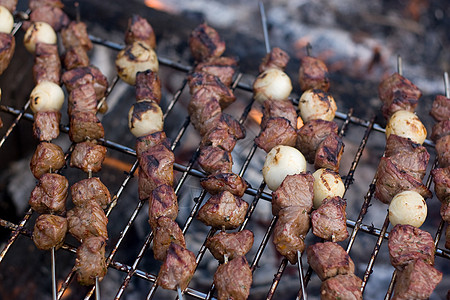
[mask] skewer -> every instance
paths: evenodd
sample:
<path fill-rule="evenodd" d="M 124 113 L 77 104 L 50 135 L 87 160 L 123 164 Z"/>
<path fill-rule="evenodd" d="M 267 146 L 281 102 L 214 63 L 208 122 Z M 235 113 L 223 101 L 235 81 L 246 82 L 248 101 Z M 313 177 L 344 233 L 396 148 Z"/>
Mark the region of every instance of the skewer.
<path fill-rule="evenodd" d="M 96 300 L 100 300 L 100 291 L 99 282 L 98 275 L 95 279 L 95 298 Z"/>
<path fill-rule="evenodd" d="M 450 90 L 449 77 L 448 72 L 444 72 L 444 78 L 445 92 L 445 96 L 448 98 L 450 98 Z"/>
<path fill-rule="evenodd" d="M 74 5 L 76 12 L 76 21 L 79 23 L 81 19 L 80 14 L 80 10 L 79 3 L 78 1 L 74 3 Z"/>
<path fill-rule="evenodd" d="M 263 30 L 265 44 L 266 52 L 269 53 L 270 53 L 270 46 L 268 32 L 267 25 L 267 21 L 265 12 L 264 5 L 262 1 L 260 1 L 259 4 L 261 19 Z"/>
<path fill-rule="evenodd" d="M 302 261 L 301 262 L 302 257 L 301 256 L 301 252 L 299 251 L 297 251 L 298 266 L 299 272 L 299 276 L 301 284 L 302 296 L 305 299 L 307 299 L 307 295 L 305 287 L 303 272 Z"/>
<path fill-rule="evenodd" d="M 55 247 L 52 247 L 51 252 L 51 263 L 52 281 L 52 298 L 53 300 L 57 300 L 57 294 L 56 275 L 56 270 L 55 251 Z"/>
<path fill-rule="evenodd" d="M 312 45 L 308 42 L 306 46 L 306 50 L 307 56 L 311 56 L 312 49 Z"/>
<path fill-rule="evenodd" d="M 401 56 L 399 54 L 397 57 L 397 72 L 400 73 L 398 74 L 402 76 L 403 75 L 402 60 Z"/>
<path fill-rule="evenodd" d="M 183 300 L 183 295 L 180 287 L 178 285 L 177 287 L 178 299 L 181 300 Z"/>

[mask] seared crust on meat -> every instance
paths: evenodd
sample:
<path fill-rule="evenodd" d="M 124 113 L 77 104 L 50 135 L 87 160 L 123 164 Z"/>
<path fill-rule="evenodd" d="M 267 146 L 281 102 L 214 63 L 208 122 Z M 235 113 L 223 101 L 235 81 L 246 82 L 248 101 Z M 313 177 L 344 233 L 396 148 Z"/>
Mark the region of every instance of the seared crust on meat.
<path fill-rule="evenodd" d="M 450 135 L 446 135 L 438 140 L 435 145 L 435 147 L 438 158 L 439 167 L 443 167 L 442 168 L 450 166 Z"/>
<path fill-rule="evenodd" d="M 214 195 L 226 190 L 239 197 L 243 196 L 248 186 L 247 182 L 243 178 L 236 174 L 232 173 L 219 173 L 217 174 L 213 174 L 208 176 L 200 179 L 200 183 L 204 189 L 208 191 L 210 194 Z"/>
<path fill-rule="evenodd" d="M 432 131 L 430 138 L 430 139 L 436 143 L 439 139 L 445 136 L 450 134 L 450 120 L 444 120 L 439 122 L 438 122 L 433 126 Z"/>
<path fill-rule="evenodd" d="M 281 48 L 275 47 L 262 59 L 262 63 L 259 66 L 259 72 L 262 73 L 267 70 L 273 68 L 275 68 L 284 71 L 288 63 L 290 58 L 288 54 L 283 50 Z"/>
<path fill-rule="evenodd" d="M 30 16 L 29 21 L 25 21 L 23 25 L 24 30 L 27 30 L 33 22 L 44 22 L 48 24 L 53 28 L 55 32 L 59 32 L 60 30 L 68 25 L 70 21 L 69 17 L 66 14 L 60 7 L 47 5 L 42 5 L 32 10 Z"/>
<path fill-rule="evenodd" d="M 51 214 L 41 214 L 37 219 L 34 228 L 32 238 L 37 248 L 43 250 L 49 250 L 53 248 L 58 249 L 63 245 L 66 234 L 68 228 L 67 219 L 63 217 Z"/>
<path fill-rule="evenodd" d="M 101 99 L 105 94 L 108 86 L 108 82 L 106 76 L 102 74 L 98 68 L 94 66 L 87 67 L 81 67 L 70 70 L 63 73 L 61 79 L 69 92 L 87 83 L 93 83 L 96 93 L 97 99 Z"/>
<path fill-rule="evenodd" d="M 349 235 L 346 224 L 346 201 L 337 195 L 336 197 L 330 198 L 326 198 L 323 202 L 321 206 L 316 210 L 311 213 L 311 219 L 313 234 L 317 236 L 326 240 L 333 241 L 342 241 L 346 239 Z"/>
<path fill-rule="evenodd" d="M 85 51 L 89 51 L 94 47 L 91 41 L 87 32 L 87 27 L 85 23 L 81 22 L 71 21 L 66 28 L 61 29 L 61 36 L 63 45 L 67 52 L 71 48 L 78 47 L 82 47 Z"/>
<path fill-rule="evenodd" d="M 85 142 L 77 143 L 72 153 L 70 163 L 70 167 L 76 167 L 86 172 L 98 172 L 101 170 L 102 164 L 105 158 L 107 150 L 105 146 L 99 145 L 94 142 L 87 141 Z"/>
<path fill-rule="evenodd" d="M 146 151 L 150 149 L 155 146 L 162 144 L 163 145 L 167 148 L 170 149 L 170 141 L 166 136 L 165 132 L 163 131 L 158 131 L 160 132 L 155 132 L 145 136 L 138 137 L 136 140 L 135 149 L 136 149 L 136 153 L 138 158 Z"/>
<path fill-rule="evenodd" d="M 221 264 L 217 269 L 214 276 L 214 284 L 218 292 L 218 300 L 226 300 L 230 299 L 239 300 L 244 300 L 248 298 L 252 281 L 252 272 L 245 257 L 243 255 L 232 260 L 225 264 Z"/>
<path fill-rule="evenodd" d="M 191 52 L 196 61 L 200 62 L 208 60 L 213 57 L 218 57 L 222 55 L 225 50 L 225 42 L 221 38 L 216 30 L 204 23 L 197 26 L 191 33 L 189 39 L 189 44 Z"/>
<path fill-rule="evenodd" d="M 104 130 L 103 126 L 98 118 L 95 113 L 87 111 L 75 111 L 71 114 L 69 132 L 69 137 L 72 142 L 79 143 L 89 139 L 96 140 L 104 137 Z"/>
<path fill-rule="evenodd" d="M 153 72 L 152 70 L 147 70 L 142 72 L 137 72 L 136 77 L 135 90 L 136 88 L 136 101 L 145 100 L 149 99 L 159 104 L 161 100 L 161 83 L 159 78 L 157 72 Z"/>
<path fill-rule="evenodd" d="M 156 229 L 157 224 L 157 220 L 162 216 L 168 217 L 173 220 L 175 220 L 178 214 L 178 206 L 177 197 L 172 186 L 162 184 L 155 188 L 152 192 L 149 198 L 149 222 L 152 229 Z"/>
<path fill-rule="evenodd" d="M 431 174 L 433 178 L 434 185 L 437 198 L 443 203 L 449 201 L 450 201 L 450 166 L 449 166 L 445 168 L 438 168 L 431 170 Z"/>
<path fill-rule="evenodd" d="M 232 80 L 237 68 L 237 62 L 236 58 L 228 57 L 213 57 L 209 60 L 200 63 L 195 66 L 194 72 L 204 72 L 218 77 L 223 84 L 229 87 L 232 83 Z"/>
<path fill-rule="evenodd" d="M 361 290 L 362 280 L 353 274 L 347 274 L 343 275 L 339 275 L 330 278 L 322 282 L 321 291 L 321 300 L 334 300 L 338 299 L 355 300 L 362 300 L 363 298 Z"/>
<path fill-rule="evenodd" d="M 35 119 L 33 123 L 33 133 L 34 137 L 40 141 L 50 141 L 57 138 L 60 132 L 59 127 L 61 119 L 61 113 L 58 111 L 46 111 L 44 112 L 38 112 L 34 114 Z"/>
<path fill-rule="evenodd" d="M 105 210 L 111 202 L 111 198 L 110 193 L 107 187 L 102 183 L 98 177 L 93 177 L 86 179 L 82 180 L 75 183 L 71 186 L 71 190 L 72 202 L 77 206 L 84 206 L 87 202 L 94 201 L 98 203 Z"/>
<path fill-rule="evenodd" d="M 14 54 L 15 48 L 15 38 L 13 35 L 1 32 L 0 33 L 0 75 L 4 72 L 9 65 L 10 62 Z"/>
<path fill-rule="evenodd" d="M 297 136 L 297 132 L 288 120 L 282 117 L 278 117 L 276 118 L 272 118 L 267 121 L 266 126 L 255 139 L 256 145 L 263 150 L 268 153 L 274 147 L 280 145 L 290 146 L 294 147 L 296 144 Z"/>
<path fill-rule="evenodd" d="M 71 117 L 73 112 L 81 111 L 93 113 L 95 114 L 97 111 L 97 106 L 98 100 L 97 102 L 94 86 L 92 83 L 87 83 L 80 86 L 70 92 L 68 102 L 68 113 Z"/>
<path fill-rule="evenodd" d="M 201 146 L 200 149 L 200 154 L 198 160 L 199 164 L 205 172 L 212 174 L 219 173 L 230 173 L 232 170 L 232 165 L 233 163 L 231 153 L 222 149 L 222 148 L 211 146 Z"/>
<path fill-rule="evenodd" d="M 226 254 L 230 261 L 239 256 L 243 256 L 249 252 L 253 244 L 254 240 L 254 234 L 248 230 L 244 230 L 239 232 L 227 233 L 222 231 L 214 236 L 208 238 L 205 245 L 210 251 L 213 256 L 221 263 L 225 262 L 224 261 L 224 257 Z"/>
<path fill-rule="evenodd" d="M 430 113 L 431 116 L 438 122 L 449 120 L 450 116 L 450 99 L 443 95 L 437 95 L 433 103 Z"/>
<path fill-rule="evenodd" d="M 315 154 L 314 165 L 315 169 L 326 168 L 334 171 L 339 174 L 340 161 L 344 150 L 344 144 L 341 137 L 335 133 L 331 133 L 320 143 L 317 149 Z"/>
<path fill-rule="evenodd" d="M 108 238 L 107 227 L 108 220 L 104 212 L 98 203 L 94 201 L 89 201 L 83 206 L 76 206 L 72 209 L 67 212 L 68 228 L 69 232 L 77 239 L 81 242 L 83 242 L 87 239 L 94 236 L 97 237 L 101 237 L 106 240 Z"/>
<path fill-rule="evenodd" d="M 143 42 L 147 44 L 154 49 L 156 48 L 156 39 L 154 31 L 152 27 L 146 19 L 136 14 L 132 14 L 134 15 L 128 20 L 128 26 L 125 35 L 125 44 L 129 45 L 136 41 Z"/>
<path fill-rule="evenodd" d="M 278 215 L 281 209 L 287 208 L 291 206 L 298 206 L 302 207 L 309 213 L 311 212 L 313 204 L 314 193 L 313 189 L 314 177 L 308 172 L 304 172 L 304 173 L 292 175 L 287 175 L 281 184 L 276 191 L 272 193 L 272 215 Z"/>
<path fill-rule="evenodd" d="M 61 64 L 60 57 L 58 52 L 57 45 L 43 43 L 37 42 L 36 46 L 34 62 L 32 70 L 33 70 L 33 76 L 35 84 L 45 81 L 49 81 L 59 85 L 61 76 Z"/>
<path fill-rule="evenodd" d="M 39 179 L 43 174 L 47 173 L 51 170 L 58 170 L 62 168 L 65 164 L 64 153 L 61 148 L 61 147 L 55 144 L 46 142 L 41 142 L 37 147 L 34 153 L 30 163 L 30 168 L 35 178 Z"/>
<path fill-rule="evenodd" d="M 152 227 L 154 232 L 153 249 L 155 259 L 163 261 L 166 257 L 169 246 L 173 243 L 177 244 L 186 249 L 186 245 L 182 230 L 174 220 L 166 216 L 162 216 L 157 219 L 155 227 Z"/>
<path fill-rule="evenodd" d="M 90 237 L 85 240 L 80 246 L 77 250 L 77 256 L 75 266 L 75 270 L 77 274 L 77 281 L 82 285 L 94 285 L 97 277 L 100 282 L 107 273 L 107 269 L 105 257 L 105 252 L 106 240 L 102 237 Z"/>
<path fill-rule="evenodd" d="M 263 117 L 261 123 L 261 127 L 262 129 L 266 128 L 268 121 L 272 118 L 282 117 L 288 120 L 293 128 L 297 130 L 297 120 L 298 116 L 295 108 L 291 101 L 281 101 L 273 100 L 267 99 L 269 100 L 264 101 L 263 106 L 264 111 L 263 112 Z"/>
<path fill-rule="evenodd" d="M 45 173 L 39 178 L 39 182 L 33 190 L 30 196 L 29 204 L 33 210 L 39 213 L 60 213 L 65 212 L 65 207 L 68 191 L 68 180 L 63 176 L 58 174 L 52 173 Z"/>
<path fill-rule="evenodd" d="M 310 56 L 306 56 L 301 59 L 301 63 L 299 71 L 299 81 L 302 92 L 311 89 L 320 89 L 324 91 L 328 91 L 330 85 L 328 75 L 328 71 L 327 67 L 323 61 L 319 59 Z"/>

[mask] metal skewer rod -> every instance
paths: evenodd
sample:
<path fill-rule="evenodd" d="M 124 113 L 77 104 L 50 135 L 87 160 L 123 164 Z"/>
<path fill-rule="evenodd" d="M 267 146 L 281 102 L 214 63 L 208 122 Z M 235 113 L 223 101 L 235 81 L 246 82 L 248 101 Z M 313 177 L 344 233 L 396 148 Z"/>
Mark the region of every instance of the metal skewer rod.
<path fill-rule="evenodd" d="M 448 98 L 450 98 L 450 90 L 449 77 L 448 72 L 444 72 L 444 78 L 445 92 L 445 96 Z"/>
<path fill-rule="evenodd" d="M 300 251 L 297 251 L 298 267 L 299 271 L 299 275 L 301 286 L 302 293 L 303 299 L 307 300 L 307 295 L 305 287 L 303 272 L 302 261 L 302 255 Z"/>
<path fill-rule="evenodd" d="M 178 299 L 181 300 L 183 300 L 183 294 L 180 287 L 178 285 L 177 287 Z"/>
<path fill-rule="evenodd" d="M 260 1 L 259 4 L 261 19 L 264 37 L 266 52 L 269 53 L 271 52 L 269 40 L 267 25 L 267 21 L 265 12 L 264 5 L 262 1 Z"/>
<path fill-rule="evenodd" d="M 402 58 L 399 54 L 397 57 L 397 72 L 400 73 L 398 74 L 402 76 L 403 74 L 402 59 Z"/>
<path fill-rule="evenodd" d="M 53 300 L 57 300 L 57 293 L 56 274 L 56 268 L 55 251 L 55 247 L 52 247 L 51 252 L 51 264 L 52 282 L 52 298 Z"/>
<path fill-rule="evenodd" d="M 100 300 L 100 291 L 99 280 L 98 275 L 95 279 L 95 298 L 96 300 Z"/>

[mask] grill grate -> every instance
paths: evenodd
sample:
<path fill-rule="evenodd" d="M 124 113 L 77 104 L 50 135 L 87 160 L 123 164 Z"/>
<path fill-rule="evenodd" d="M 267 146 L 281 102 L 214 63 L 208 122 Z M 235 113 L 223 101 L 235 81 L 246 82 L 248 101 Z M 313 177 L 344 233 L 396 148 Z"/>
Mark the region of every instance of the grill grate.
<path fill-rule="evenodd" d="M 127 223 L 118 236 L 114 238 L 115 243 L 106 248 L 110 251 L 107 257 L 107 266 L 126 274 L 117 292 L 115 299 L 119 299 L 123 297 L 133 277 L 152 283 L 146 299 L 151 299 L 157 290 L 155 274 L 139 269 L 139 264 L 149 248 L 153 238 L 152 231 L 146 236 L 144 241 L 132 263 L 128 264 L 115 260 L 116 254 L 144 206 L 145 201 L 138 201 Z M 347 252 L 350 252 L 359 233 L 374 235 L 377 239 L 364 272 L 362 289 L 365 289 L 384 240 L 388 238 L 388 230 L 389 221 L 387 215 L 381 229 L 363 222 L 365 216 L 369 209 L 374 191 L 374 178 L 364 198 L 357 220 L 347 219 L 347 226 L 353 229 L 347 246 Z M 354 181 L 354 175 L 372 132 L 384 132 L 383 128 L 375 122 L 375 117 L 368 121 L 353 116 L 353 109 L 346 114 L 341 112 L 336 112 L 336 118 L 343 121 L 340 130 L 340 135 L 344 136 L 351 125 L 363 129 L 364 133 L 345 178 L 346 192 Z M 12 231 L 11 237 L 2 248 L 0 255 L 0 265 L 20 235 L 31 237 L 31 232 L 27 228 L 27 224 L 33 212 L 29 208 L 21 220 L 16 224 L 6 220 L 0 219 L 1 226 Z M 187 165 L 175 163 L 174 170 L 181 174 L 175 189 L 177 196 L 189 177 L 200 178 L 204 177 L 205 173 L 195 168 L 195 164 L 199 153 L 199 146 L 193 153 Z M 7 145 L 6 141 L 20 122 L 24 121 L 33 121 L 33 116 L 27 112 L 29 101 L 20 109 L 9 106 L 0 105 L 0 110 L 16 117 L 0 141 L 0 148 Z M 247 189 L 246 194 L 253 197 L 244 222 L 238 230 L 242 230 L 248 225 L 260 199 L 271 202 L 271 195 L 264 191 L 266 184 L 262 181 L 257 189 L 253 188 Z M 264 251 L 269 241 L 277 218 L 273 217 L 267 227 L 255 254 L 249 261 L 254 273 L 263 258 Z M 232 87 L 247 94 L 249 101 L 239 118 L 241 124 L 245 123 L 254 103 L 251 94 L 251 86 L 241 82 L 242 74 L 238 74 Z M 121 183 L 106 213 L 108 217 L 120 199 L 124 190 L 132 179 L 139 165 L 136 160 Z M 203 189 L 199 196 L 194 198 L 194 204 L 182 227 L 184 234 L 188 231 L 207 194 Z M 282 259 L 271 285 L 267 285 L 267 299 L 272 299 L 288 265 L 287 259 Z M 110 149 L 117 152 L 135 157 L 135 150 L 122 144 L 101 138 L 101 143 Z M 184 79 L 172 98 L 164 114 L 164 120 L 170 115 L 181 97 L 188 81 Z M 160 64 L 182 73 L 185 78 L 191 67 L 159 56 Z M 214 292 L 214 285 L 203 291 L 187 287 L 185 294 L 198 299 L 211 299 Z M 238 174 L 245 178 L 245 173 L 253 161 L 254 156 L 257 152 L 257 146 L 253 144 L 247 154 Z M 190 124 L 188 116 L 173 139 L 172 151 L 178 147 Z M 99 46 L 115 50 L 121 50 L 123 46 L 94 36 L 90 36 L 91 40 Z M 74 269 L 65 278 L 58 292 L 58 299 L 62 298 L 73 280 Z M 393 272 L 385 298 L 390 299 L 397 272 Z M 438 245 L 444 225 L 442 219 L 435 233 L 435 244 Z M 450 261 L 450 252 L 437 247 L 436 255 Z M 201 261 L 206 251 L 205 240 L 197 253 L 197 263 Z M 304 277 L 305 289 L 313 274 L 310 266 Z M 72 253 L 76 253 L 76 247 L 65 243 L 61 248 Z M 118 76 L 113 81 L 107 93 L 111 94 L 118 81 Z M 91 287 L 85 296 L 86 300 L 93 295 L 95 287 Z M 432 148 L 434 144 L 428 139 L 424 144 Z M 298 299 L 302 298 L 302 289 L 299 283 Z M 66 160 L 74 148 L 70 147 L 66 152 Z M 427 176 L 427 187 L 431 186 L 431 175 Z M 67 133 L 68 127 L 62 126 L 61 131 Z M 215 233 L 213 229 L 208 232 L 207 238 Z M 313 293 L 318 291 L 309 291 Z"/>

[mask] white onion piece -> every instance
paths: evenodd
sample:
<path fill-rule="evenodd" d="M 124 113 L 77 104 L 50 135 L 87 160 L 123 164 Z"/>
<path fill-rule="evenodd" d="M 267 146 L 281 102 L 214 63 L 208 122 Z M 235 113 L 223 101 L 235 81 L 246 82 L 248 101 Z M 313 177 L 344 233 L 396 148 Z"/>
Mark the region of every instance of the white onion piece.
<path fill-rule="evenodd" d="M 426 218 L 427 214 L 427 205 L 423 197 L 418 193 L 414 191 L 404 191 L 394 196 L 389 206 L 389 220 L 392 224 L 394 226 L 398 224 L 408 224 L 416 227 L 420 227 L 424 222 Z"/>
<path fill-rule="evenodd" d="M 133 42 L 132 44 L 127 46 L 122 50 L 118 54 L 115 62 L 117 71 L 120 78 L 124 81 L 131 85 L 134 85 L 136 81 L 136 72 L 150 70 L 157 73 L 159 69 L 159 65 L 156 53 L 152 48 L 145 43 L 139 42 Z"/>
<path fill-rule="evenodd" d="M 313 187 L 314 191 L 314 198 L 313 200 L 315 209 L 319 208 L 325 198 L 338 196 L 343 197 L 345 191 L 345 187 L 343 182 L 339 174 L 329 169 L 322 168 L 317 170 L 313 173 L 314 181 Z"/>
<path fill-rule="evenodd" d="M 64 103 L 64 93 L 61 87 L 53 82 L 47 81 L 43 81 L 36 85 L 32 91 L 29 98 L 30 102 L 30 107 L 33 112 L 59 111 Z"/>
<path fill-rule="evenodd" d="M 163 114 L 161 109 L 157 103 L 153 101 L 140 101 L 133 104 L 129 111 L 128 118 L 128 125 L 131 133 L 137 137 L 145 136 L 146 135 L 163 130 Z"/>
<path fill-rule="evenodd" d="M 261 103 L 269 99 L 282 101 L 287 100 L 292 90 L 292 84 L 290 79 L 287 74 L 282 71 L 278 69 L 271 68 L 265 71 L 258 76 L 255 81 L 253 85 L 254 98 Z"/>
<path fill-rule="evenodd" d="M 329 94 L 321 90 L 311 89 L 304 92 L 300 98 L 299 101 L 298 107 L 300 111 L 300 115 L 304 122 L 307 122 L 314 119 L 320 119 L 330 121 L 334 119 L 337 108 L 334 98 Z"/>
<path fill-rule="evenodd" d="M 413 142 L 421 144 L 425 141 L 427 135 L 427 131 L 425 127 L 418 117 L 414 113 L 407 111 L 403 110 L 399 110 L 393 114 L 390 118 L 386 127 L 386 139 L 392 134 L 407 138 L 410 138 Z"/>
<path fill-rule="evenodd" d="M 301 173 L 306 171 L 306 162 L 305 158 L 302 153 L 295 148 L 288 146 L 278 145 L 273 148 L 267 155 L 262 171 L 264 179 L 267 185 L 270 190 L 275 191 L 283 181 L 287 175 L 292 175 Z"/>
<path fill-rule="evenodd" d="M 57 36 L 55 32 L 52 27 L 48 24 L 44 22 L 33 22 L 26 32 L 24 38 L 24 44 L 27 50 L 31 53 L 35 52 L 36 43 L 40 42 L 50 44 L 56 44 L 57 40 Z"/>
<path fill-rule="evenodd" d="M 14 25 L 14 20 L 13 16 L 9 10 L 5 7 L 0 5 L 0 32 L 5 33 L 11 33 L 12 30 Z"/>

